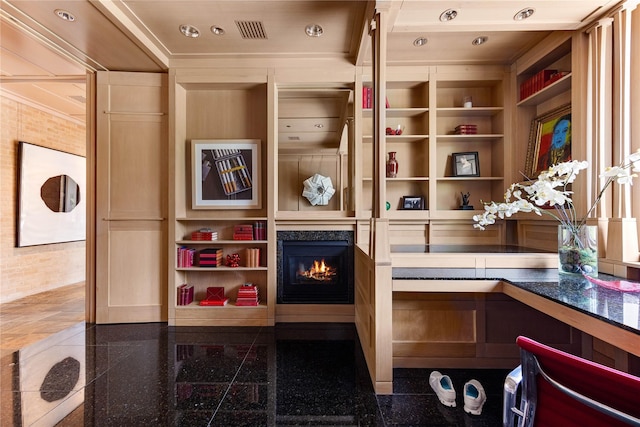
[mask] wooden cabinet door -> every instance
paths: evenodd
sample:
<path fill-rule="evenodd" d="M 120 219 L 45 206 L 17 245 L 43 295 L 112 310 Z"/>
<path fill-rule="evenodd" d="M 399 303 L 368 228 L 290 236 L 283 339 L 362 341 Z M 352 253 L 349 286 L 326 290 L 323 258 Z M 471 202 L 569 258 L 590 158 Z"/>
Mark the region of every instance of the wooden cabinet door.
<path fill-rule="evenodd" d="M 126 323 L 166 321 L 167 317 L 167 189 L 168 183 L 167 74 L 157 74 L 112 72 L 99 72 L 97 76 L 96 147 L 96 323 Z"/>

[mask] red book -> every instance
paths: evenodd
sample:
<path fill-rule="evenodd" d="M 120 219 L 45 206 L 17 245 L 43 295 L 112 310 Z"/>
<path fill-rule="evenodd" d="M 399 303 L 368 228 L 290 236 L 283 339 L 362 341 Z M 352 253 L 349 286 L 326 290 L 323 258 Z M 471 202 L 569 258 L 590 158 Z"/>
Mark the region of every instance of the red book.
<path fill-rule="evenodd" d="M 206 298 L 198 303 L 202 306 L 222 306 L 227 304 L 230 298 L 225 297 L 225 287 L 208 287 L 206 291 Z"/>
<path fill-rule="evenodd" d="M 194 289 L 193 285 L 183 284 L 178 287 L 178 305 L 186 305 L 190 304 L 193 300 L 194 294 Z"/>
<path fill-rule="evenodd" d="M 229 298 L 224 297 L 226 298 L 221 299 L 217 299 L 211 300 L 208 299 L 202 300 L 199 303 L 200 306 L 223 306 L 228 304 Z"/>
<path fill-rule="evenodd" d="M 253 235 L 242 235 L 234 234 L 233 236 L 233 240 L 253 240 Z"/>
<path fill-rule="evenodd" d="M 236 306 L 257 306 L 259 305 L 259 301 L 255 300 L 257 301 L 236 301 Z"/>

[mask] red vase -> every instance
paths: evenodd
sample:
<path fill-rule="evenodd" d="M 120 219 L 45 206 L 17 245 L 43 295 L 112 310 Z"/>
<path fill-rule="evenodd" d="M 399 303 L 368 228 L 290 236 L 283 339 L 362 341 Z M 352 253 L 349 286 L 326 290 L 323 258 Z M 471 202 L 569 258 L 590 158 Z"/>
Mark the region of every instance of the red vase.
<path fill-rule="evenodd" d="M 386 169 L 386 177 L 390 178 L 394 178 L 397 176 L 398 170 L 398 163 L 396 157 L 396 152 L 389 152 L 389 159 L 387 160 Z"/>

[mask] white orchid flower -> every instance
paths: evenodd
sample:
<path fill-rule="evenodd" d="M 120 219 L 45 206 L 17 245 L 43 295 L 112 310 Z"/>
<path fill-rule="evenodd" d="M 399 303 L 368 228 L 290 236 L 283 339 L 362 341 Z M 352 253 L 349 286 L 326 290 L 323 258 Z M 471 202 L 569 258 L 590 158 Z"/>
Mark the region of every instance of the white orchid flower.
<path fill-rule="evenodd" d="M 626 169 L 623 171 L 615 177 L 615 181 L 619 184 L 624 185 L 628 184 L 631 185 L 633 184 L 633 178 L 637 176 L 636 174 L 631 174 L 628 169 Z"/>
<path fill-rule="evenodd" d="M 615 166 L 611 167 L 606 167 L 604 173 L 600 175 L 601 177 L 606 179 L 610 178 L 614 178 L 618 176 L 623 172 L 623 168 L 619 166 Z"/>
<path fill-rule="evenodd" d="M 627 161 L 618 166 L 609 167 L 600 175 L 607 183 L 582 219 L 578 219 L 572 199 L 573 192 L 567 189 L 569 185 L 575 181 L 580 171 L 588 168 L 588 162 L 575 160 L 558 163 L 539 173 L 537 179 L 526 184 L 514 183 L 506 190 L 504 202 L 497 203 L 493 201 L 484 203 L 485 212 L 481 215 L 474 215 L 473 219 L 476 223 L 473 227 L 484 230 L 487 225 L 495 224 L 497 218 L 508 218 L 519 212 L 534 212 L 540 216 L 544 214 L 551 216 L 565 226 L 578 227 L 582 226 L 599 201 L 607 186 L 614 181 L 620 184 L 630 184 L 640 171 L 640 149 L 630 155 Z M 553 206 L 554 210 L 543 209 L 539 208 L 546 205 Z"/>
<path fill-rule="evenodd" d="M 638 149 L 638 150 L 630 155 L 628 159 L 630 163 L 635 163 L 639 161 L 640 161 L 640 149 Z"/>

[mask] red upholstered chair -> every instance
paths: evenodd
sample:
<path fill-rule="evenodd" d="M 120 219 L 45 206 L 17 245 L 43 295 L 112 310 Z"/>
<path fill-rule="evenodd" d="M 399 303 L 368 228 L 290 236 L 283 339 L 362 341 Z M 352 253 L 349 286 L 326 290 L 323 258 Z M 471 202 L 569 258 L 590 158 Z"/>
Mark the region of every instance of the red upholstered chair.
<path fill-rule="evenodd" d="M 600 426 L 640 426 L 640 378 L 569 354 L 539 343 L 526 337 L 518 337 L 516 341 L 521 350 L 521 365 L 510 373 L 505 380 L 503 408 L 503 426 L 583 427 Z M 517 392 L 521 384 L 521 393 Z"/>

